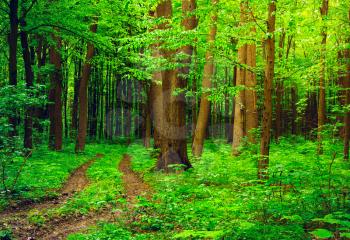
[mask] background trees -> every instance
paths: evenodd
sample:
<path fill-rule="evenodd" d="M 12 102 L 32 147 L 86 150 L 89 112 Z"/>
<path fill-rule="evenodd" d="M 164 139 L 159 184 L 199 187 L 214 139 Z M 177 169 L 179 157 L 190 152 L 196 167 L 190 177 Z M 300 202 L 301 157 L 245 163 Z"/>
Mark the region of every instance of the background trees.
<path fill-rule="evenodd" d="M 272 134 L 277 141 L 280 137 L 298 134 L 314 139 L 314 130 L 318 129 L 318 139 L 330 130 L 329 126 L 339 123 L 339 137 L 344 139 L 344 159 L 348 158 L 349 127 L 348 120 L 348 63 L 349 7 L 347 3 L 322 1 L 318 2 L 272 1 L 175 1 L 101 1 L 94 3 L 87 1 L 79 2 L 57 1 L 1 1 L 1 49 L 0 60 L 1 86 L 19 89 L 25 83 L 27 104 L 20 106 L 14 104 L 12 110 L 3 115 L 3 123 L 5 135 L 24 142 L 23 148 L 32 148 L 46 141 L 51 149 L 62 150 L 65 142 L 76 142 L 77 152 L 83 151 L 85 141 L 131 139 L 143 137 L 147 139 L 154 138 L 154 147 L 161 149 L 158 168 L 166 169 L 169 164 L 183 164 L 189 167 L 186 145 L 192 141 L 193 156 L 201 156 L 205 138 L 233 138 L 233 153 L 238 155 L 243 146 L 258 143 L 261 130 L 261 156 L 267 156 Z M 148 139 L 144 145 L 150 146 Z M 31 91 L 38 88 L 37 93 Z"/>

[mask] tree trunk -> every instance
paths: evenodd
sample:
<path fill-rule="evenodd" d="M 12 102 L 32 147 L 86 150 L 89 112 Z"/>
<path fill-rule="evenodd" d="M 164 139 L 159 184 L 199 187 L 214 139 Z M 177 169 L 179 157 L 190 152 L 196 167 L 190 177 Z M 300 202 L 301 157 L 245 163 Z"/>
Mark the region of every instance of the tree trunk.
<path fill-rule="evenodd" d="M 24 62 L 25 74 L 26 87 L 29 91 L 33 87 L 34 75 L 32 68 L 32 64 L 30 51 L 28 41 L 28 33 L 25 31 L 26 23 L 24 19 L 21 23 L 21 25 L 22 29 L 20 33 L 20 38 L 21 42 L 23 59 Z M 33 123 L 32 119 L 33 115 L 33 107 L 29 106 L 30 107 L 27 107 L 25 111 L 24 128 L 24 148 L 28 149 L 29 150 L 33 148 L 33 144 L 32 131 Z"/>
<path fill-rule="evenodd" d="M 322 144 L 322 135 L 323 127 L 326 121 L 326 99 L 325 84 L 326 62 L 326 52 L 327 34 L 327 30 L 326 26 L 322 26 L 322 31 L 321 36 L 322 34 L 321 51 L 321 57 L 320 61 L 321 65 L 320 73 L 319 88 L 318 109 L 318 153 L 321 154 L 323 153 Z M 324 22 L 328 14 L 328 0 L 323 0 L 322 6 L 320 10 L 321 11 L 322 21 Z"/>
<path fill-rule="evenodd" d="M 233 140 L 232 147 L 234 156 L 239 154 L 239 147 L 241 146 L 243 138 L 245 135 L 245 113 L 244 115 L 245 107 L 245 90 L 246 70 L 242 67 L 238 67 L 237 70 L 236 86 L 240 88 L 240 92 L 236 95 L 235 100 L 234 127 L 233 125 Z M 245 44 L 238 49 L 238 61 L 240 65 L 247 65 L 247 44 Z M 245 24 L 246 18 L 246 9 L 243 2 L 241 4 L 241 25 Z"/>
<path fill-rule="evenodd" d="M 282 130 L 283 126 L 282 122 L 283 118 L 283 109 L 282 104 L 284 88 L 283 83 L 283 78 L 279 77 L 276 82 L 276 126 L 275 131 L 276 129 L 275 136 L 276 140 L 278 141 L 278 140 L 282 134 Z M 284 30 L 284 28 L 280 36 L 279 43 L 279 50 L 278 48 L 279 54 L 279 60 L 282 64 L 283 60 L 283 55 L 284 43 L 286 34 Z"/>
<path fill-rule="evenodd" d="M 242 143 L 243 137 L 247 135 L 250 142 L 255 142 L 254 135 L 252 130 L 258 127 L 258 116 L 256 104 L 257 100 L 256 91 L 256 76 L 255 72 L 256 64 L 256 44 L 246 44 L 240 47 L 238 51 L 238 60 L 240 65 L 247 65 L 237 69 L 237 86 L 242 86 L 239 95 L 236 96 L 235 101 L 235 120 L 233 136 L 233 155 L 239 155 L 239 147 Z M 248 5 L 248 1 L 241 2 L 241 26 L 244 26 L 248 20 L 249 22 L 254 21 L 250 15 L 253 15 Z M 250 29 L 250 35 L 254 36 L 257 33 L 254 27 Z"/>
<path fill-rule="evenodd" d="M 346 64 L 346 75 L 344 78 L 344 85 L 346 89 L 346 96 L 345 103 L 347 107 L 350 105 L 350 50 L 346 48 L 344 56 Z M 345 128 L 344 135 L 344 159 L 345 161 L 349 161 L 349 151 L 350 131 L 350 111 L 345 112 L 344 124 L 345 122 L 344 130 Z M 349 16 L 348 14 L 349 20 L 349 24 L 350 22 L 350 8 L 349 11 Z M 350 37 L 347 42 L 350 43 Z"/>
<path fill-rule="evenodd" d="M 62 132 L 63 128 L 62 121 L 62 103 L 61 99 L 62 91 L 62 67 L 60 51 L 62 47 L 61 44 L 61 39 L 53 35 L 53 39 L 55 40 L 56 46 L 51 46 L 49 51 L 50 57 L 50 62 L 54 67 L 54 71 L 51 75 L 51 83 L 49 97 L 49 112 L 50 124 L 49 143 L 49 147 L 54 150 L 58 151 L 62 150 L 62 137 L 63 133 Z"/>
<path fill-rule="evenodd" d="M 270 0 L 268 11 L 268 19 L 267 23 L 268 37 L 266 40 L 266 65 L 265 69 L 264 90 L 264 105 L 262 125 L 261 145 L 260 154 L 261 155 L 258 164 L 258 179 L 268 179 L 269 153 L 270 139 L 271 135 L 272 115 L 272 90 L 274 74 L 275 48 L 275 25 L 276 19 L 275 15 L 276 11 L 276 4 L 274 0 Z"/>
<path fill-rule="evenodd" d="M 91 66 L 91 62 L 90 62 L 93 57 L 95 49 L 93 43 L 88 43 L 87 48 L 86 59 L 83 68 L 82 77 L 80 81 L 79 92 L 79 119 L 77 140 L 75 148 L 75 152 L 84 152 L 85 147 L 87 128 L 88 100 L 87 98 L 88 84 L 90 76 Z M 97 29 L 97 19 L 93 19 L 96 21 L 91 25 L 90 30 L 92 33 L 96 33 Z"/>
<path fill-rule="evenodd" d="M 186 109 L 184 92 L 174 96 L 173 93 L 176 89 L 184 89 L 186 86 L 187 78 L 189 71 L 189 65 L 193 49 L 187 45 L 180 50 L 188 57 L 182 62 L 185 66 L 180 69 L 176 69 L 166 70 L 162 81 L 163 103 L 165 117 L 162 124 L 164 133 L 161 143 L 161 153 L 158 159 L 157 166 L 158 169 L 162 169 L 168 171 L 175 170 L 168 166 L 175 164 L 179 164 L 183 165 L 185 169 L 191 167 L 187 154 L 186 127 L 186 114 L 185 109 Z M 164 4 L 163 11 L 164 9 L 163 15 L 167 18 L 171 18 L 172 14 L 172 1 L 165 1 L 160 5 Z M 195 8 L 195 4 L 191 4 L 191 2 L 183 1 L 183 14 L 186 15 Z M 192 26 L 195 27 L 195 24 L 190 24 L 193 23 L 186 18 L 184 19 L 183 24 L 186 30 L 190 30 Z M 171 61 L 174 53 L 172 52 L 166 52 L 165 56 Z"/>
<path fill-rule="evenodd" d="M 208 92 L 211 88 L 212 82 L 211 80 L 213 76 L 214 70 L 214 54 L 212 50 L 214 46 L 217 30 L 217 7 L 219 0 L 211 0 L 213 9 L 211 18 L 210 29 L 208 37 L 208 43 L 209 47 L 206 53 L 205 60 L 204 71 L 202 83 L 202 93 L 199 112 L 196 127 L 192 148 L 192 152 L 195 157 L 201 156 L 203 151 L 203 146 L 206 134 L 206 129 L 207 129 L 210 110 L 210 103 L 208 99 L 210 93 Z"/>
<path fill-rule="evenodd" d="M 72 110 L 71 115 L 72 113 L 71 120 L 71 133 L 70 135 L 72 139 L 75 139 L 77 134 L 78 118 L 78 109 L 79 93 L 79 89 L 81 74 L 81 67 L 82 65 L 81 60 L 80 58 L 76 58 L 76 60 L 75 65 L 74 84 L 74 92 Z"/>
<path fill-rule="evenodd" d="M 18 0 L 10 0 L 9 5 L 9 12 L 10 28 L 10 32 L 8 36 L 9 54 L 9 84 L 13 86 L 17 86 L 17 47 L 18 25 Z M 17 135 L 17 131 L 16 127 L 18 123 L 18 115 L 17 111 L 14 111 L 13 115 L 9 117 L 9 123 L 12 128 L 9 133 L 10 136 L 15 136 Z"/>
<path fill-rule="evenodd" d="M 293 135 L 296 135 L 297 133 L 297 127 L 296 123 L 297 117 L 297 105 L 296 107 L 297 101 L 297 88 L 294 84 L 291 88 L 291 109 L 292 113 L 291 122 L 291 130 Z"/>

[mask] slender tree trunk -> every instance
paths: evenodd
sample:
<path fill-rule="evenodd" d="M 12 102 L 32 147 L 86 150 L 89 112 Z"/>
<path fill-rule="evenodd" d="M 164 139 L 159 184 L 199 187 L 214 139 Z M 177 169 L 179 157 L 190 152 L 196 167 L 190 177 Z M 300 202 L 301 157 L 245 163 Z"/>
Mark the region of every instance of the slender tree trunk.
<path fill-rule="evenodd" d="M 350 50 L 346 48 L 344 56 L 346 64 L 346 75 L 344 78 L 344 85 L 346 89 L 346 97 L 345 102 L 346 106 L 350 106 Z M 349 161 L 349 151 L 350 131 L 350 111 L 345 112 L 344 124 L 345 122 L 344 130 L 345 128 L 344 135 L 344 159 L 345 161 Z M 349 10 L 348 16 L 349 18 L 349 24 L 350 22 L 350 8 Z M 350 37 L 347 42 L 350 43 Z"/>
<path fill-rule="evenodd" d="M 284 88 L 283 81 L 283 80 L 280 76 L 276 81 L 276 126 L 275 131 L 276 129 L 275 136 L 276 140 L 278 140 L 282 134 L 282 130 L 283 126 L 282 122 L 283 120 L 283 104 L 282 106 Z M 279 50 L 278 48 L 279 54 L 279 60 L 282 64 L 283 60 L 283 55 L 284 43 L 286 34 L 284 30 L 284 28 L 280 36 L 279 43 Z"/>
<path fill-rule="evenodd" d="M 72 109 L 71 124 L 71 134 L 70 134 L 72 139 L 75 139 L 77 134 L 78 118 L 78 109 L 79 93 L 79 89 L 81 74 L 81 67 L 82 65 L 81 60 L 80 58 L 76 58 L 75 66 L 74 85 L 74 92 Z"/>
<path fill-rule="evenodd" d="M 29 91 L 33 87 L 34 75 L 32 68 L 32 64 L 30 51 L 28 41 L 28 34 L 25 30 L 24 28 L 26 27 L 26 22 L 23 20 L 21 24 L 22 30 L 20 34 L 20 38 L 21 42 L 23 59 L 24 62 L 26 86 Z M 32 131 L 33 123 L 32 119 L 33 115 L 33 107 L 28 106 L 25 111 L 24 128 L 24 148 L 29 149 L 29 150 L 33 148 L 33 144 Z"/>
<path fill-rule="evenodd" d="M 51 75 L 51 83 L 49 97 L 50 104 L 49 105 L 50 126 L 49 141 L 49 147 L 54 150 L 58 151 L 62 150 L 62 139 L 63 131 L 62 133 L 63 128 L 62 121 L 62 103 L 61 99 L 62 91 L 62 62 L 61 58 L 60 51 L 62 47 L 61 39 L 53 35 L 53 39 L 55 40 L 56 46 L 51 46 L 49 51 L 50 57 L 50 62 L 54 67 L 54 71 Z"/>
<path fill-rule="evenodd" d="M 91 62 L 90 62 L 93 57 L 95 49 L 93 43 L 88 43 L 87 48 L 86 59 L 83 68 L 82 77 L 80 82 L 79 91 L 79 115 L 78 113 L 79 118 L 78 131 L 77 140 L 75 148 L 75 152 L 83 152 L 85 148 L 87 129 L 88 100 L 87 98 L 88 84 L 90 76 L 91 66 Z M 96 33 L 97 29 L 97 19 L 93 19 L 96 21 L 91 25 L 90 30 L 92 33 Z"/>
<path fill-rule="evenodd" d="M 217 6 L 220 0 L 212 0 L 211 4 L 213 8 L 211 19 L 210 29 L 208 37 L 208 44 L 209 46 L 205 58 L 204 73 L 202 83 L 202 93 L 199 112 L 196 127 L 192 148 L 192 152 L 195 157 L 198 157 L 202 155 L 204 142 L 207 128 L 210 110 L 210 103 L 208 99 L 210 93 L 208 92 L 211 88 L 212 84 L 212 79 L 214 72 L 214 54 L 212 50 L 213 49 L 217 31 Z"/>
<path fill-rule="evenodd" d="M 150 92 L 150 87 L 144 84 L 144 88 L 146 92 L 146 101 L 143 105 L 142 103 L 143 115 L 143 124 L 144 128 L 143 141 L 144 145 L 146 148 L 150 148 L 151 144 L 150 142 L 151 138 L 151 129 L 152 125 L 151 118 L 151 104 L 149 96 L 150 96 L 149 90 Z"/>
<path fill-rule="evenodd" d="M 291 130 L 293 135 L 296 135 L 297 133 L 297 126 L 296 122 L 297 116 L 297 105 L 296 107 L 297 99 L 297 88 L 294 84 L 291 88 L 291 109 L 292 113 L 291 122 Z"/>
<path fill-rule="evenodd" d="M 265 69 L 264 90 L 264 105 L 262 125 L 261 145 L 260 154 L 261 155 L 258 164 L 258 179 L 268 179 L 269 154 L 270 140 L 271 136 L 272 116 L 272 91 L 274 75 L 275 47 L 275 25 L 276 19 L 275 15 L 276 11 L 276 3 L 274 0 L 270 0 L 268 11 L 268 19 L 267 23 L 268 37 L 266 40 L 266 65 Z"/>
<path fill-rule="evenodd" d="M 245 109 L 245 91 L 246 69 L 242 67 L 238 67 L 237 70 L 236 86 L 241 88 L 239 93 L 235 97 L 235 106 L 233 134 L 233 140 L 232 147 L 234 156 L 239 154 L 239 147 L 241 146 L 243 138 L 245 135 L 245 113 L 244 115 Z M 238 61 L 240 65 L 247 65 L 247 44 L 245 44 L 238 49 Z M 244 25 L 246 21 L 246 8 L 245 3 L 241 2 L 241 25 Z"/>
<path fill-rule="evenodd" d="M 321 154 L 323 153 L 322 146 L 322 135 L 323 127 L 326 121 L 326 97 L 325 84 L 326 62 L 326 55 L 327 33 L 327 28 L 323 25 L 321 36 L 322 34 L 321 51 L 321 60 L 320 58 L 321 66 L 320 74 L 319 87 L 318 109 L 318 153 Z M 324 22 L 328 14 L 328 0 L 323 0 L 322 6 L 320 10 L 321 11 L 322 21 Z"/>
<path fill-rule="evenodd" d="M 10 27 L 10 31 L 8 36 L 9 54 L 9 84 L 13 86 L 17 86 L 17 49 L 18 23 L 18 0 L 10 0 L 9 5 L 9 13 Z M 17 129 L 16 129 L 18 122 L 18 115 L 17 111 L 14 111 L 13 115 L 9 117 L 9 123 L 12 128 L 12 129 L 9 133 L 10 136 L 16 136 L 17 134 Z"/>

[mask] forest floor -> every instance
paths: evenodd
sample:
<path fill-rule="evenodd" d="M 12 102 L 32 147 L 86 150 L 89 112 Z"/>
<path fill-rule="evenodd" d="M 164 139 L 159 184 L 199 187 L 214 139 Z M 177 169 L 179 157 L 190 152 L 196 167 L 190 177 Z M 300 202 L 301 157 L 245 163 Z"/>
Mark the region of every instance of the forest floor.
<path fill-rule="evenodd" d="M 4 212 L 0 212 L 0 239 L 13 239 L 9 236 L 19 239 L 63 239 L 74 240 L 115 239 L 125 240 L 182 239 L 264 239 L 279 240 L 314 239 L 314 235 L 320 234 L 331 239 L 347 239 L 345 234 L 350 231 L 341 224 L 350 226 L 350 216 L 349 212 L 350 196 L 345 194 L 350 185 L 350 166 L 343 162 L 340 155 L 332 160 L 333 152 L 341 152 L 341 145 L 333 142 L 324 144 L 324 156 L 316 156 L 317 143 L 302 139 L 283 139 L 277 144 L 273 144 L 271 150 L 270 180 L 263 184 L 257 184 L 256 173 L 257 146 L 248 146 L 239 157 L 232 157 L 231 146 L 223 141 L 208 141 L 205 146 L 205 151 L 201 159 L 192 159 L 193 168 L 185 172 L 174 174 L 154 171 L 157 153 L 154 149 L 145 149 L 139 142 L 130 145 L 110 144 L 99 144 L 89 145 L 85 155 L 75 155 L 70 146 L 65 152 L 55 153 L 38 150 L 19 179 L 16 198 L 2 199 Z M 335 221 L 336 225 L 328 224 Z M 25 204 L 15 204 L 16 201 Z"/>
<path fill-rule="evenodd" d="M 83 164 L 72 173 L 60 191 L 60 196 L 51 200 L 44 200 L 40 202 L 22 203 L 18 203 L 14 206 L 9 207 L 4 211 L 0 213 L 0 229 L 3 228 L 11 229 L 13 237 L 17 239 L 41 239 L 45 240 L 60 239 L 66 239 L 69 234 L 77 232 L 83 232 L 93 225 L 101 221 L 110 222 L 114 222 L 116 218 L 123 218 L 125 220 L 131 216 L 130 212 L 138 201 L 137 197 L 145 197 L 149 199 L 152 192 L 149 185 L 144 182 L 131 168 L 131 156 L 124 154 L 118 168 L 122 175 L 123 185 L 127 204 L 123 212 L 113 212 L 111 208 L 106 208 L 101 211 L 96 212 L 92 212 L 86 215 L 75 215 L 62 217 L 58 216 L 47 221 L 43 224 L 36 224 L 30 221 L 29 215 L 34 212 L 46 211 L 56 208 L 65 204 L 76 194 L 84 190 L 90 183 L 88 178 L 86 172 L 92 163 L 104 157 L 104 154 L 97 154 L 96 157 Z"/>

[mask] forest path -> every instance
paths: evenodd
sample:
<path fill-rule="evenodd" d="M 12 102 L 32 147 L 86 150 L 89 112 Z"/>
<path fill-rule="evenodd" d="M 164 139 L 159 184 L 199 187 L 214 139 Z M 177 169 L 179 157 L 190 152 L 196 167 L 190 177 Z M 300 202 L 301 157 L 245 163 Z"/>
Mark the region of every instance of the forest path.
<path fill-rule="evenodd" d="M 16 204 L 6 210 L 0 214 L 0 229 L 11 229 L 14 236 L 18 239 L 36 239 L 35 236 L 41 236 L 39 228 L 34 226 L 28 222 L 28 215 L 33 212 L 38 212 L 43 211 L 47 209 L 56 208 L 61 205 L 67 202 L 74 194 L 83 190 L 89 185 L 89 181 L 86 175 L 86 171 L 91 165 L 94 162 L 98 159 L 103 157 L 103 154 L 96 154 L 96 156 L 79 167 L 71 174 L 66 182 L 60 190 L 60 195 L 56 198 L 44 201 L 38 202 L 23 202 L 19 204 Z"/>
<path fill-rule="evenodd" d="M 89 185 L 89 181 L 86 175 L 87 170 L 96 159 L 103 157 L 103 154 L 97 154 L 95 158 L 84 164 L 73 172 L 61 190 L 61 195 L 59 198 L 40 203 L 34 203 L 10 209 L 0 214 L 0 228 L 11 229 L 13 234 L 16 239 L 39 239 L 48 240 L 65 239 L 69 234 L 86 231 L 89 227 L 95 225 L 101 221 L 113 222 L 117 219 L 119 221 L 128 222 L 133 220 L 134 212 L 134 207 L 137 202 L 139 197 L 150 199 L 152 195 L 152 190 L 149 185 L 144 182 L 141 177 L 131 169 L 131 156 L 124 154 L 122 159 L 118 167 L 119 171 L 123 174 L 122 179 L 127 203 L 121 212 L 114 212 L 107 208 L 99 212 L 93 212 L 87 215 L 73 215 L 66 217 L 59 217 L 46 221 L 43 225 L 39 226 L 34 225 L 27 220 L 30 213 L 44 211 L 48 209 L 55 208 L 65 204 L 74 194 L 83 190 Z"/>
<path fill-rule="evenodd" d="M 131 165 L 131 156 L 127 154 L 124 154 L 122 161 L 120 162 L 119 169 L 123 174 L 122 178 L 123 180 L 123 184 L 126 196 L 126 199 L 128 203 L 128 206 L 132 209 L 133 205 L 137 203 L 137 197 L 141 197 L 145 198 L 149 200 L 151 198 L 152 194 L 152 190 L 150 186 L 144 182 L 142 178 L 136 173 L 132 170 Z"/>
<path fill-rule="evenodd" d="M 125 195 L 127 202 L 126 207 L 122 211 L 118 212 L 114 212 L 110 209 L 105 209 L 101 212 L 94 212 L 86 216 L 73 217 L 66 219 L 58 219 L 50 224 L 52 225 L 46 228 L 47 233 L 43 235 L 40 235 L 40 239 L 48 240 L 55 239 L 65 239 L 70 234 L 78 232 L 82 232 L 86 231 L 89 227 L 95 225 L 99 222 L 103 221 L 108 222 L 122 221 L 127 222 L 132 221 L 131 217 L 135 215 L 133 212 L 134 206 L 137 202 L 139 196 L 145 198 L 150 199 L 152 191 L 149 185 L 146 184 L 131 168 L 131 156 L 124 154 L 122 159 L 118 167 L 119 171 L 123 174 L 122 178 Z M 50 231 L 47 230 L 51 229 Z"/>

